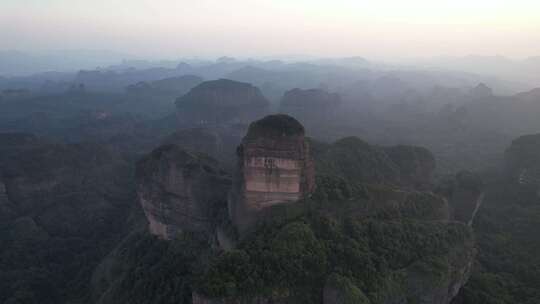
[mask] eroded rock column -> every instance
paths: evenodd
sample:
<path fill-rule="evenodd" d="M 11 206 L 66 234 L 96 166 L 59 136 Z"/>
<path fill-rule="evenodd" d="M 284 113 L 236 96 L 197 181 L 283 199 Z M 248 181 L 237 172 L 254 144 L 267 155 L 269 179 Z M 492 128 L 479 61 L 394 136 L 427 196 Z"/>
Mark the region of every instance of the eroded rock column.
<path fill-rule="evenodd" d="M 216 161 L 208 157 L 187 152 L 174 145 L 165 145 L 155 150 L 137 164 L 137 191 L 138 199 L 142 206 L 149 224 L 149 229 L 151 233 L 165 239 L 172 239 L 178 233 L 184 231 L 210 231 L 214 225 L 215 212 L 225 208 L 227 193 L 230 187 L 230 180 L 227 174 L 221 170 Z"/>
<path fill-rule="evenodd" d="M 238 163 L 232 191 L 229 198 L 229 210 L 232 221 L 242 234 L 262 218 L 266 209 L 275 205 L 293 203 L 309 195 L 315 188 L 314 165 L 309 152 L 309 145 L 305 138 L 303 126 L 295 119 L 286 115 L 270 115 L 251 124 L 247 133 L 238 149 Z"/>

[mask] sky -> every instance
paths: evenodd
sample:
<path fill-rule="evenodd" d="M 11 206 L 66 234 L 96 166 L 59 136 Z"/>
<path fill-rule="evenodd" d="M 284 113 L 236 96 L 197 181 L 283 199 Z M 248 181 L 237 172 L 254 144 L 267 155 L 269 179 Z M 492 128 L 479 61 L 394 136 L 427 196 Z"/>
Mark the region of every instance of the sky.
<path fill-rule="evenodd" d="M 149 58 L 177 58 L 183 56 L 209 57 L 225 55 L 241 57 L 258 57 L 303 54 L 323 57 L 354 56 L 381 59 L 441 56 L 496 55 L 518 58 L 540 55 L 540 0 L 458 0 L 448 1 L 426 0 L 330 0 L 78 0 L 0 0 L 0 50 L 13 49 L 25 51 L 39 51 L 59 49 L 106 49 Z"/>

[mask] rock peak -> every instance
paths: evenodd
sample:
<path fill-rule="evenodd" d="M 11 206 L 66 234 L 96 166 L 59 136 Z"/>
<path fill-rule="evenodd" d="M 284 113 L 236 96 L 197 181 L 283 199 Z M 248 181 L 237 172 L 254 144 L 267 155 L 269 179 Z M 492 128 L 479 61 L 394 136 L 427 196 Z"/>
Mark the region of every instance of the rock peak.
<path fill-rule="evenodd" d="M 309 195 L 315 187 L 314 166 L 309 149 L 309 145 L 304 136 L 304 128 L 297 120 L 289 116 L 280 114 L 281 115 L 270 115 L 251 124 L 248 132 L 238 149 L 238 161 L 237 170 L 229 200 L 229 210 L 232 221 L 236 226 L 241 234 L 243 234 L 265 217 L 265 210 L 275 205 L 293 203 Z"/>
<path fill-rule="evenodd" d="M 176 103 L 177 109 L 177 115 L 180 123 L 189 125 L 235 123 L 247 123 L 264 115 L 269 105 L 268 100 L 264 97 L 259 89 L 251 84 L 225 79 L 218 79 L 220 80 L 206 81 L 196 86 L 183 96 L 177 99 Z"/>
<path fill-rule="evenodd" d="M 283 114 L 276 114 L 274 115 L 269 115 L 261 119 L 250 124 L 245 140 L 254 139 L 262 137 L 271 138 L 275 138 L 297 136 L 304 136 L 305 131 L 303 126 L 293 117 Z"/>
<path fill-rule="evenodd" d="M 158 148 L 137 163 L 136 173 L 137 185 L 137 195 L 149 223 L 149 229 L 151 233 L 165 239 L 173 239 L 175 235 L 184 231 L 195 231 L 210 232 L 213 228 L 213 213 L 220 208 L 225 208 L 225 197 L 230 185 L 230 180 L 224 171 L 220 169 L 217 162 L 209 157 L 188 152 L 175 145 L 169 144 Z"/>

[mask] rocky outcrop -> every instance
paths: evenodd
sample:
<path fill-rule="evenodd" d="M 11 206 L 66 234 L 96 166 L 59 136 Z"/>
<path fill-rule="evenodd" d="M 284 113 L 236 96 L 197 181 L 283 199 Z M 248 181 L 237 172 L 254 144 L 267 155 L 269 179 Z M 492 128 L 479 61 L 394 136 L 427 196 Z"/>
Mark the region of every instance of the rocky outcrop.
<path fill-rule="evenodd" d="M 281 100 L 280 108 L 280 112 L 288 114 L 298 119 L 300 122 L 309 124 L 314 123 L 320 124 L 324 122 L 332 119 L 341 102 L 340 94 L 330 93 L 320 89 L 311 89 L 305 90 L 296 88 L 285 93 Z"/>
<path fill-rule="evenodd" d="M 229 210 L 232 221 L 241 232 L 245 232 L 248 228 L 255 224 L 265 209 L 274 205 L 294 202 L 307 196 L 313 191 L 315 185 L 314 174 L 314 165 L 310 155 L 309 145 L 304 136 L 304 128 L 298 121 L 288 115 L 270 115 L 251 124 L 247 133 L 238 149 L 238 165 L 233 187 L 229 199 Z"/>
<path fill-rule="evenodd" d="M 182 125 L 209 125 L 227 123 L 248 123 L 263 116 L 266 113 L 269 103 L 257 87 L 250 84 L 224 79 L 208 81 L 202 83 L 192 89 L 185 95 L 176 100 L 178 122 Z"/>
<path fill-rule="evenodd" d="M 242 241 L 224 246 L 220 238 L 228 239 L 230 231 L 216 227 L 216 213 L 226 208 L 223 199 L 229 189 L 229 178 L 212 159 L 170 144 L 160 147 L 137 164 L 137 192 L 153 234 L 169 240 L 182 231 L 214 232 L 222 249 L 209 264 L 203 283 L 192 286 L 192 302 L 196 304 L 254 304 L 309 303 L 302 299 L 311 298 L 310 303 L 338 304 L 343 303 L 382 303 L 387 304 L 424 303 L 449 304 L 468 279 L 474 257 L 474 242 L 471 229 L 465 223 L 475 216 L 470 203 L 480 192 L 473 174 L 458 174 L 445 195 L 431 191 L 431 178 L 434 162 L 432 155 L 426 149 L 402 146 L 389 148 L 372 146 L 356 138 L 347 138 L 331 145 L 319 144 L 315 148 L 321 169 L 315 190 L 315 167 L 311 155 L 312 144 L 306 139 L 303 126 L 295 119 L 286 115 L 270 115 L 251 124 L 237 151 L 238 162 L 228 198 L 229 215 Z M 302 211 L 302 218 L 283 219 L 284 225 L 272 225 L 260 230 L 253 229 L 259 222 L 265 222 L 279 211 L 299 209 L 309 205 L 309 212 Z M 214 145 L 203 146 L 196 149 L 215 149 Z M 177 142 L 184 141 L 184 137 L 176 134 Z M 189 138 L 198 136 L 188 132 Z M 460 215 L 460 221 L 452 221 Z"/>
<path fill-rule="evenodd" d="M 177 234 L 183 231 L 196 231 L 209 232 L 213 226 L 213 219 L 218 211 L 224 209 L 226 204 L 225 200 L 230 184 L 230 180 L 226 173 L 218 166 L 217 162 L 208 157 L 187 152 L 174 145 L 165 145 L 155 150 L 149 155 L 138 162 L 136 174 L 137 182 L 137 196 L 149 223 L 149 229 L 151 233 L 165 239 L 172 239 Z"/>

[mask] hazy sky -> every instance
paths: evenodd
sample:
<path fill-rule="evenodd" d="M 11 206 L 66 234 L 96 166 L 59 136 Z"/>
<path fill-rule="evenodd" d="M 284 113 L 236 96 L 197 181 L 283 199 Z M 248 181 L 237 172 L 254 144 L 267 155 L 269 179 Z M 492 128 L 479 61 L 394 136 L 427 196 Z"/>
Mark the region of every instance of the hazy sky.
<path fill-rule="evenodd" d="M 108 49 L 143 56 L 161 57 L 230 55 L 237 56 L 268 56 L 286 54 L 308 54 L 320 56 L 349 56 L 356 55 L 380 59 L 399 57 L 414 57 L 475 54 L 520 57 L 540 55 L 540 0 L 457 0 L 447 1 L 425 0 L 330 0 L 80 0 L 0 0 L 0 49 L 38 50 L 57 49 Z"/>

